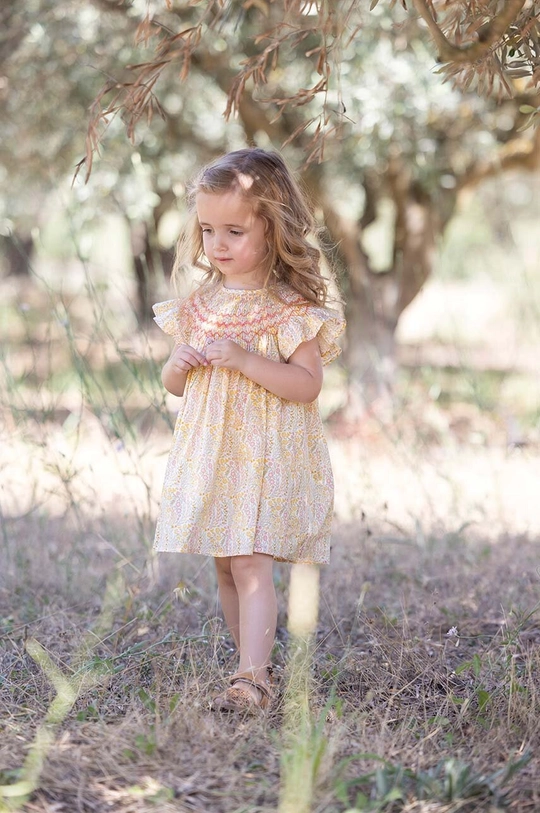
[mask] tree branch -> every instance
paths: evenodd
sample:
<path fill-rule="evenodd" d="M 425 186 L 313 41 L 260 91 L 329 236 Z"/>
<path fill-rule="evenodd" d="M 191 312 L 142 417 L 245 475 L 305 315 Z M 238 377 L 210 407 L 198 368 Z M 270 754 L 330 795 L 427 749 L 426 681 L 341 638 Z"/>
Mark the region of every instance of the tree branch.
<path fill-rule="evenodd" d="M 379 194 L 380 180 L 376 173 L 369 170 L 365 170 L 362 184 L 365 194 L 365 202 L 364 209 L 360 221 L 360 225 L 363 230 L 376 220 L 377 213 L 377 205 Z"/>
<path fill-rule="evenodd" d="M 430 10 L 426 0 L 413 0 L 414 7 L 418 13 L 425 21 L 439 51 L 439 57 L 442 62 L 465 63 L 472 63 L 478 60 L 492 48 L 501 38 L 510 25 L 514 22 L 525 4 L 526 0 L 507 0 L 503 9 L 498 16 L 494 17 L 489 24 L 481 41 L 460 46 L 451 43 L 438 26 Z"/>
<path fill-rule="evenodd" d="M 394 237 L 393 265 L 390 274 L 397 289 L 394 294 L 395 300 L 392 307 L 388 309 L 393 314 L 396 324 L 404 309 L 410 304 L 419 292 L 433 270 L 433 255 L 436 227 L 436 217 L 431 196 L 411 176 L 410 171 L 398 156 L 391 158 L 385 180 L 396 208 L 396 217 Z"/>
<path fill-rule="evenodd" d="M 511 170 L 523 171 L 527 170 L 532 172 L 540 170 L 540 126 L 534 132 L 532 139 L 520 138 L 514 139 L 506 144 L 501 149 L 493 158 L 482 163 L 477 163 L 467 169 L 458 180 L 457 187 L 458 192 L 468 188 L 473 188 L 486 179 Z"/>

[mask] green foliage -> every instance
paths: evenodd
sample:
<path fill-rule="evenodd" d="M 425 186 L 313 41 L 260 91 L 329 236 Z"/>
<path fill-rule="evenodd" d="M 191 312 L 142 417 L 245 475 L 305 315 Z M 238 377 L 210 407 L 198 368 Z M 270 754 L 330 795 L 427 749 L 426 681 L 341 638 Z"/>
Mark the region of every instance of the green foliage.
<path fill-rule="evenodd" d="M 151 726 L 149 732 L 149 733 L 137 735 L 134 740 L 136 746 L 143 755 L 151 756 L 155 753 L 157 746 L 153 726 Z"/>
<path fill-rule="evenodd" d="M 79 722 L 84 722 L 90 720 L 96 721 L 95 720 L 99 719 L 99 715 L 98 711 L 94 705 L 91 704 L 86 706 L 76 714 L 76 720 Z"/>
<path fill-rule="evenodd" d="M 454 758 L 445 758 L 432 768 L 416 771 L 401 765 L 396 765 L 375 754 L 364 753 L 349 757 L 337 765 L 334 785 L 337 800 L 350 807 L 347 813 L 371 813 L 395 810 L 395 802 L 431 801 L 443 803 L 488 800 L 497 805 L 504 803 L 504 787 L 512 777 L 526 766 L 533 756 L 530 752 L 515 759 L 510 758 L 505 766 L 489 774 L 476 773 L 470 765 Z M 343 774 L 358 760 L 381 763 L 376 768 L 353 778 L 344 778 Z"/>
<path fill-rule="evenodd" d="M 407 163 L 416 179 L 442 196 L 454 176 L 496 144 L 499 125 L 509 113 L 487 100 L 454 91 L 432 71 L 433 56 L 424 31 L 404 11 L 381 4 L 371 11 L 358 4 L 355 12 L 361 34 L 331 56 L 334 67 L 325 101 L 327 111 L 346 107 L 341 126 L 343 139 L 338 148 L 329 147 L 333 165 L 328 176 L 337 201 L 347 201 L 349 216 L 361 210 L 363 195 L 360 187 L 366 171 L 384 172 L 390 152 Z M 119 76 L 126 66 L 148 58 L 148 49 L 135 46 L 135 32 L 144 8 L 122 6 L 110 11 L 99 9 L 91 2 L 61 4 L 34 1 L 19 12 L 28 32 L 5 64 L 11 87 L 6 101 L 9 113 L 0 126 L 3 148 L 0 159 L 6 182 L 11 186 L 9 211 L 4 216 L 14 223 L 19 218 L 34 219 L 46 191 L 58 186 L 58 178 L 70 174 L 76 158 L 83 154 L 88 107 L 104 78 Z M 105 138 L 106 160 L 97 162 L 90 187 L 76 186 L 74 194 L 85 206 L 82 224 L 86 230 L 105 210 L 124 212 L 131 221 L 149 220 L 163 193 L 180 193 L 194 166 L 217 152 L 243 145 L 246 136 L 237 122 L 226 123 L 214 113 L 225 105 L 225 95 L 239 62 L 252 54 L 253 37 L 264 27 L 264 17 L 253 12 L 223 21 L 218 32 L 207 31 L 206 55 L 194 63 L 182 86 L 174 69 L 162 75 L 157 92 L 166 119 L 154 118 L 151 127 L 140 124 L 131 149 L 125 141 L 120 118 L 109 118 Z M 270 74 L 264 98 L 291 97 L 298 87 L 308 87 L 313 79 L 313 64 L 303 56 L 310 46 L 309 38 L 296 47 L 284 46 L 288 56 L 286 70 L 279 66 Z M 316 117 L 321 102 L 317 97 L 275 124 L 276 146 L 297 127 Z M 262 128 L 254 134 L 264 143 L 265 123 L 273 116 L 272 104 L 255 101 Z M 302 163 L 302 141 L 287 148 L 293 163 Z M 162 18 L 173 30 L 179 22 L 176 10 L 168 19 L 164 3 Z M 186 8 L 182 13 L 187 25 L 200 12 Z M 17 153 L 16 166 L 10 158 Z"/>
<path fill-rule="evenodd" d="M 106 213 L 122 222 L 123 266 L 132 262 L 131 252 L 145 261 L 151 290 L 143 294 L 139 280 L 139 322 L 146 320 L 154 290 L 164 282 L 171 260 L 163 251 L 172 247 L 184 215 L 183 198 L 186 183 L 194 168 L 220 152 L 250 144 L 282 148 L 292 165 L 299 168 L 322 132 L 338 130 L 340 141 L 330 139 L 325 148 L 326 162 L 305 171 L 305 180 L 316 205 L 330 214 L 326 222 L 363 223 L 357 234 L 374 276 L 410 289 L 405 296 L 378 291 L 373 298 L 395 311 L 373 316 L 390 325 L 400 317 L 402 303 L 415 294 L 406 280 L 422 278 L 417 269 L 406 275 L 398 266 L 407 253 L 402 246 L 404 210 L 398 189 L 407 186 L 407 202 L 429 201 L 430 224 L 424 237 L 429 244 L 432 228 L 443 229 L 455 207 L 457 189 L 517 136 L 520 125 L 531 114 L 523 98 L 498 105 L 472 92 L 458 92 L 433 71 L 433 52 L 423 27 L 397 4 L 353 4 L 355 32 L 337 47 L 333 32 L 321 41 L 316 14 L 331 16 L 326 4 L 308 5 L 301 14 L 306 36 L 285 38 L 265 84 L 248 93 L 237 118 L 227 122 L 215 112 L 224 109 L 239 67 L 257 52 L 257 37 L 266 27 L 282 23 L 282 4 L 250 3 L 229 8 L 188 4 L 173 8 L 164 3 L 152 7 L 146 21 L 147 4 L 106 4 L 98 9 L 93 2 L 57 4 L 33 0 L 16 14 L 25 34 L 4 62 L 8 84 L 4 100 L 8 114 L 0 122 L 0 172 L 11 195 L 0 201 L 0 232 L 14 237 L 31 234 L 38 249 L 65 261 L 75 254 L 80 261 L 93 263 L 103 241 L 100 225 Z M 219 25 L 207 24 L 188 71 L 179 78 L 175 64 L 161 73 L 158 82 L 139 86 L 151 89 L 155 108 L 164 113 L 150 122 L 139 120 L 129 145 L 118 106 L 101 115 L 125 79 L 136 76 L 129 65 L 147 66 L 157 39 L 145 39 L 145 26 L 155 24 L 156 37 L 184 25 L 187 33 L 202 16 L 217 14 Z M 482 222 L 482 229 L 457 229 L 441 262 L 445 274 L 467 276 L 479 269 L 468 261 L 471 254 L 480 257 L 490 239 L 490 225 Z M 75 162 L 84 155 L 88 107 L 104 80 L 110 88 L 97 110 L 90 141 L 101 138 L 103 155 L 96 159 L 88 186 L 80 178 L 70 187 Z M 324 93 L 307 93 L 301 107 L 289 103 L 299 88 L 317 87 L 324 47 L 329 60 Z M 343 271 L 344 289 L 353 260 L 340 252 L 342 232 L 332 232 L 336 265 Z M 127 415 L 110 415 L 113 433 L 130 424 Z M 148 226 L 148 243 L 142 251 L 135 230 L 143 224 Z M 432 253 L 430 246 L 425 252 L 426 277 L 431 269 Z M 112 275 L 107 274 L 101 284 L 112 291 Z M 402 281 L 394 283 L 385 271 L 393 271 Z M 345 3 L 335 7 L 337 17 L 344 13 Z M 141 45 L 134 45 L 138 29 Z M 115 265 L 107 255 L 104 265 Z"/>

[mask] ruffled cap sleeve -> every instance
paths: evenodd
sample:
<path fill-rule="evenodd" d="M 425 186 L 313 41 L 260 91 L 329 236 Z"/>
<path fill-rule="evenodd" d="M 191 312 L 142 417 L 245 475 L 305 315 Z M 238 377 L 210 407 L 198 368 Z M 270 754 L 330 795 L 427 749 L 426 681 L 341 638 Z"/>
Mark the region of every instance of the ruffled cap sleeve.
<path fill-rule="evenodd" d="M 165 333 L 174 337 L 176 341 L 181 343 L 186 341 L 187 329 L 187 314 L 182 314 L 181 304 L 181 300 L 177 299 L 173 299 L 153 305 L 154 317 L 154 321 Z"/>
<path fill-rule="evenodd" d="M 280 355 L 287 361 L 301 343 L 317 337 L 323 365 L 329 364 L 342 352 L 337 340 L 345 329 L 345 319 L 339 312 L 318 306 L 307 306 L 303 308 L 295 309 L 289 318 L 279 327 L 277 336 Z"/>

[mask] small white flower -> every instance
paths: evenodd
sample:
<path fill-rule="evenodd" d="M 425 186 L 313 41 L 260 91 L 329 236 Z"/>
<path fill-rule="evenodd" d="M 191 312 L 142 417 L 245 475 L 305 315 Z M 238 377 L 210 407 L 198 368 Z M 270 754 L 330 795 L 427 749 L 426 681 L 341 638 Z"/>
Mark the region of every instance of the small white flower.
<path fill-rule="evenodd" d="M 459 634 L 458 630 L 456 626 L 452 626 L 448 631 L 445 636 L 447 638 L 453 639 L 454 640 L 454 644 L 457 648 L 459 645 Z"/>

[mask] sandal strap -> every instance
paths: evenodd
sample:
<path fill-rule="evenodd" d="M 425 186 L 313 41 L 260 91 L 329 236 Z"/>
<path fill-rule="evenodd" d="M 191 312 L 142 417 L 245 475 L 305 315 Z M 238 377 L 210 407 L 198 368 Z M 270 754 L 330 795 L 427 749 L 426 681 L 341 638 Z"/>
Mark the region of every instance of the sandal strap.
<path fill-rule="evenodd" d="M 260 691 L 264 697 L 269 698 L 271 697 L 271 692 L 267 684 L 257 681 L 250 672 L 244 672 L 233 675 L 229 680 L 232 687 L 238 682 L 244 682 L 254 687 Z"/>

